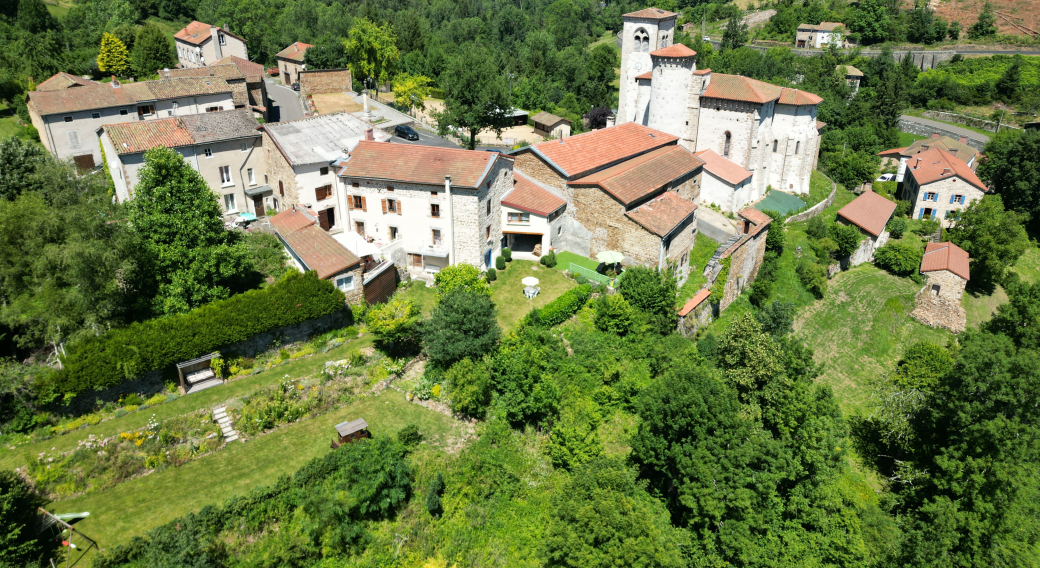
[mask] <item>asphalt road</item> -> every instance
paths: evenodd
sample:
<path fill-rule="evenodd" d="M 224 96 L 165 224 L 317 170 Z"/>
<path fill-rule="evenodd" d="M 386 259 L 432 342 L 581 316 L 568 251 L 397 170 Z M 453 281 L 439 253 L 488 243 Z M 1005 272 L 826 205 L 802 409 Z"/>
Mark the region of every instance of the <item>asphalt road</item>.
<path fill-rule="evenodd" d="M 461 148 L 460 146 L 451 141 L 441 137 L 418 128 L 414 128 L 419 136 L 419 141 L 409 140 L 396 136 L 391 137 L 391 142 L 396 143 L 414 145 L 420 145 L 449 148 Z"/>
<path fill-rule="evenodd" d="M 274 79 L 267 79 L 267 93 L 271 103 L 271 107 L 268 113 L 268 118 L 269 122 L 285 122 L 304 119 L 303 109 L 298 94 L 288 87 L 284 86 L 278 81 Z"/>
<path fill-rule="evenodd" d="M 940 129 L 951 131 L 971 139 L 983 142 L 988 142 L 990 137 L 974 131 L 954 125 L 929 119 L 907 115 L 902 115 L 900 118 L 913 122 Z"/>

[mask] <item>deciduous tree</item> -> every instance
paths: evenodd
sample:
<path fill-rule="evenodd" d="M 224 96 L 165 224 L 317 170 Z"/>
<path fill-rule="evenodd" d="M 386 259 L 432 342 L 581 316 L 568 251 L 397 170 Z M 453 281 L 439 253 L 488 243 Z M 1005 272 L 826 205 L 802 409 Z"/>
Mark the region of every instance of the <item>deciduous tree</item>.
<path fill-rule="evenodd" d="M 175 66 L 177 61 L 173 44 L 158 26 L 148 22 L 138 30 L 132 53 L 133 66 L 138 76 L 147 76 L 155 74 L 160 70 Z"/>
<path fill-rule="evenodd" d="M 477 134 L 486 128 L 501 133 L 506 115 L 511 109 L 511 96 L 507 82 L 493 54 L 485 47 L 477 42 L 463 46 L 448 62 L 447 67 L 439 79 L 445 95 L 445 110 L 434 114 L 441 134 L 448 134 L 453 128 L 464 136 L 469 149 L 475 149 Z"/>
<path fill-rule="evenodd" d="M 1000 195 L 988 195 L 979 200 L 971 203 L 962 211 L 954 226 L 946 231 L 946 237 L 970 254 L 971 282 L 987 286 L 1003 283 L 1010 269 L 1030 245 L 1023 224 L 1027 216 L 1005 209 Z"/>
<path fill-rule="evenodd" d="M 1023 132 L 1007 129 L 994 136 L 986 145 L 984 153 L 986 157 L 979 166 L 978 171 L 980 177 L 991 184 L 1008 208 L 1029 214 L 1034 221 L 1040 219 L 1040 130 L 1027 130 Z"/>
<path fill-rule="evenodd" d="M 366 314 L 366 323 L 369 329 L 375 336 L 380 344 L 391 350 L 401 347 L 414 341 L 421 317 L 418 307 L 411 301 L 396 295 L 388 301 L 373 307 Z"/>
<path fill-rule="evenodd" d="M 106 33 L 102 37 L 99 54 L 97 58 L 97 63 L 99 71 L 110 73 L 120 77 L 128 75 L 130 71 L 130 59 L 128 51 L 121 41 L 112 34 Z"/>
<path fill-rule="evenodd" d="M 456 362 L 465 358 L 478 359 L 491 352 L 497 345 L 501 332 L 496 319 L 495 307 L 487 295 L 463 290 L 456 290 L 444 296 L 431 313 L 430 317 L 423 325 L 421 331 L 424 345 L 432 363 L 446 369 Z"/>
<path fill-rule="evenodd" d="M 345 51 L 354 79 L 365 83 L 369 78 L 380 84 L 389 80 L 396 66 L 399 56 L 393 26 L 389 23 L 380 26 L 365 17 L 356 20 L 344 42 Z"/>
<path fill-rule="evenodd" d="M 461 290 L 483 295 L 490 298 L 491 294 L 490 286 L 475 266 L 465 263 L 460 263 L 448 267 L 435 274 L 434 279 L 439 298 L 443 298 L 455 291 Z"/>
<path fill-rule="evenodd" d="M 618 289 L 629 304 L 647 314 L 651 319 L 654 326 L 660 333 L 665 334 L 669 333 L 675 329 L 676 321 L 675 309 L 677 285 L 674 277 L 655 268 L 649 268 L 641 266 L 634 266 L 626 269 L 621 278 Z"/>
<path fill-rule="evenodd" d="M 428 77 L 420 75 L 411 75 L 407 73 L 401 73 L 394 78 L 393 83 L 393 89 L 396 103 L 398 107 L 404 108 L 410 111 L 413 109 L 425 110 L 425 100 L 430 96 L 432 80 Z"/>

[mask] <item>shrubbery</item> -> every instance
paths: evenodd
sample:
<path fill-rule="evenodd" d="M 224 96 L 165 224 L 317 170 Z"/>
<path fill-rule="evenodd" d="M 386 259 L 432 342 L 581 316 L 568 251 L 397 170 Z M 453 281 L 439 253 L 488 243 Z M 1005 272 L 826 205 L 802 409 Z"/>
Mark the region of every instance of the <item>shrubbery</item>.
<path fill-rule="evenodd" d="M 887 224 L 886 228 L 889 232 L 891 237 L 894 239 L 901 239 L 906 231 L 908 226 L 907 219 L 900 217 L 892 217 Z"/>
<path fill-rule="evenodd" d="M 486 272 L 486 276 L 485 278 L 488 283 L 493 282 L 497 280 L 497 269 L 489 267 Z"/>
<path fill-rule="evenodd" d="M 558 262 L 557 257 L 555 251 L 549 251 L 549 253 L 542 256 L 539 262 L 547 268 L 554 268 Z"/>
<path fill-rule="evenodd" d="M 501 271 L 506 269 L 506 259 L 501 255 L 497 256 L 495 261 L 496 269 Z"/>
<path fill-rule="evenodd" d="M 827 285 L 827 268 L 803 258 L 796 266 L 796 272 L 803 286 L 811 293 L 818 298 L 823 298 Z"/>
<path fill-rule="evenodd" d="M 267 331 L 332 314 L 344 308 L 344 296 L 331 282 L 318 279 L 314 271 L 303 274 L 292 272 L 270 287 L 250 291 L 200 307 L 186 314 L 170 316 L 132 324 L 69 346 L 61 369 L 45 379 L 55 394 L 68 396 L 112 386 L 137 377 L 142 373 L 196 357 Z"/>
<path fill-rule="evenodd" d="M 595 305 L 596 312 L 594 322 L 598 329 L 619 335 L 624 335 L 631 330 L 634 322 L 634 313 L 631 306 L 620 293 L 600 296 Z"/>
<path fill-rule="evenodd" d="M 863 235 L 858 227 L 851 225 L 844 225 L 839 223 L 835 223 L 830 226 L 829 231 L 830 238 L 834 241 L 837 246 L 837 252 L 840 257 L 848 257 L 856 250 L 863 239 Z"/>
<path fill-rule="evenodd" d="M 918 276 L 917 280 L 921 280 L 918 273 L 922 259 L 923 252 L 920 248 L 909 243 L 895 241 L 891 241 L 876 251 L 874 257 L 874 265 L 898 276 Z"/>
<path fill-rule="evenodd" d="M 511 249 L 506 247 L 501 249 L 501 253 L 504 258 L 506 262 L 512 262 L 512 255 L 511 257 L 512 252 Z"/>
<path fill-rule="evenodd" d="M 563 294 L 542 308 L 533 310 L 524 318 L 524 323 L 531 325 L 543 327 L 551 327 L 564 322 L 580 310 L 588 300 L 591 294 L 591 287 L 586 284 L 572 289 Z"/>

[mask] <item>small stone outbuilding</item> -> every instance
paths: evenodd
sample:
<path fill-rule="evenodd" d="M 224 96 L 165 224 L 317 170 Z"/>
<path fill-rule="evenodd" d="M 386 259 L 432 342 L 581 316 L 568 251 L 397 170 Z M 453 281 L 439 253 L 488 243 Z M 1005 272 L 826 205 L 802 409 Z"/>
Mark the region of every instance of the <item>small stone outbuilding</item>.
<path fill-rule="evenodd" d="M 915 308 L 910 315 L 926 325 L 936 328 L 944 328 L 956 333 L 964 331 L 966 327 L 966 313 L 961 303 L 966 284 L 970 278 L 968 253 L 952 242 L 928 243 L 923 257 L 920 270 L 926 279 L 924 285 L 915 298 Z"/>
<path fill-rule="evenodd" d="M 302 271 L 314 270 L 319 278 L 329 280 L 345 294 L 347 303 L 356 305 L 365 299 L 362 282 L 365 266 L 359 258 L 320 227 L 317 218 L 307 213 L 303 207 L 294 206 L 270 218 L 270 222 L 283 246 L 290 255 L 293 265 Z"/>
<path fill-rule="evenodd" d="M 858 248 L 851 254 L 847 260 L 842 262 L 842 268 L 847 269 L 863 263 L 872 261 L 874 253 L 887 242 L 889 235 L 885 228 L 896 207 L 896 203 L 878 194 L 871 192 L 865 192 L 838 211 L 836 222 L 846 225 L 852 225 L 858 227 L 866 238 L 862 240 Z"/>

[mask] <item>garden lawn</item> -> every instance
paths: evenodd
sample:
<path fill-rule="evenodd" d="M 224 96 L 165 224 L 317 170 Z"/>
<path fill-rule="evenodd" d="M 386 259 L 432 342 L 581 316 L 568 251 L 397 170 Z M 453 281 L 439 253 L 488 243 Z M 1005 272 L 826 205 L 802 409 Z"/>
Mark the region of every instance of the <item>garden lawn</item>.
<path fill-rule="evenodd" d="M 814 205 L 823 201 L 829 196 L 832 186 L 832 181 L 824 174 L 817 170 L 812 170 L 810 178 L 810 187 L 809 196 L 807 200 L 809 204 Z"/>
<path fill-rule="evenodd" d="M 67 451 L 74 449 L 80 440 L 85 439 L 91 434 L 102 438 L 115 436 L 123 432 L 145 427 L 152 416 L 159 422 L 203 408 L 211 408 L 230 399 L 239 397 L 264 387 L 279 383 L 286 374 L 299 379 L 320 372 L 326 361 L 344 359 L 352 350 L 372 346 L 372 337 L 367 334 L 358 339 L 350 341 L 324 354 L 318 353 L 287 362 L 254 375 L 236 379 L 224 385 L 211 388 L 142 410 L 135 411 L 128 414 L 42 441 L 16 447 L 15 451 L 4 447 L 0 452 L 0 469 L 24 467 L 26 454 L 33 456 L 41 452 L 50 450 Z"/>
<path fill-rule="evenodd" d="M 868 412 L 872 383 L 890 371 L 907 347 L 921 340 L 928 340 L 944 346 L 951 334 L 925 326 L 908 316 L 913 308 L 913 297 L 921 286 L 909 279 L 895 277 L 867 263 L 837 275 L 829 282 L 825 297 L 799 312 L 794 325 L 796 335 L 815 351 L 816 361 L 821 364 L 821 374 L 817 381 L 832 388 L 845 413 L 862 415 Z"/>
<path fill-rule="evenodd" d="M 492 283 L 492 299 L 496 307 L 498 321 L 504 332 L 514 328 L 516 323 L 532 309 L 542 307 L 578 284 L 563 275 L 564 266 L 561 261 L 556 268 L 549 269 L 532 261 L 515 260 L 508 264 L 506 271 L 497 271 L 498 279 Z M 538 296 L 532 300 L 526 298 L 523 294 L 524 286 L 520 280 L 529 276 L 538 277 L 541 290 Z"/>
<path fill-rule="evenodd" d="M 704 268 L 720 244 L 702 233 L 696 235 L 695 245 L 690 254 L 689 262 L 690 274 L 679 292 L 679 304 L 682 305 L 700 290 L 706 282 L 706 278 L 703 274 Z"/>
<path fill-rule="evenodd" d="M 963 294 L 961 303 L 966 312 L 966 324 L 968 328 L 978 327 L 982 324 L 989 321 L 995 313 L 998 306 L 1007 302 L 1008 297 L 1003 287 L 997 286 L 995 291 L 991 294 L 986 294 L 976 291 L 967 291 Z"/>
<path fill-rule="evenodd" d="M 406 401 L 402 393 L 388 389 L 379 395 L 366 397 L 317 418 L 306 419 L 242 443 L 232 442 L 223 450 L 176 468 L 172 468 L 130 481 L 103 492 L 58 502 L 50 510 L 57 513 L 89 511 L 91 516 L 76 527 L 106 548 L 126 542 L 132 537 L 209 504 L 219 504 L 229 497 L 246 493 L 254 487 L 272 485 L 282 474 L 291 474 L 308 461 L 329 451 L 335 424 L 360 417 L 368 422 L 373 436 L 391 436 L 407 424 L 416 424 L 430 446 L 441 448 L 459 443 L 464 433 L 466 426 L 447 416 Z"/>
<path fill-rule="evenodd" d="M 1040 249 L 1038 249 L 1035 242 L 1031 242 L 1030 246 L 1014 265 L 1014 271 L 1020 276 L 1023 281 L 1031 283 L 1037 282 L 1040 278 Z"/>
<path fill-rule="evenodd" d="M 558 252 L 557 257 L 558 263 L 556 269 L 559 270 L 568 270 L 570 262 L 594 271 L 596 271 L 600 264 L 598 261 L 569 252 Z"/>
<path fill-rule="evenodd" d="M 401 297 L 412 301 L 417 305 L 424 316 L 428 315 L 436 304 L 437 298 L 437 292 L 435 287 L 427 287 L 425 282 L 417 280 L 407 285 L 402 285 L 396 293 Z"/>
<path fill-rule="evenodd" d="M 918 140 L 922 140 L 926 138 L 926 137 L 908 133 L 899 132 L 898 143 L 900 147 L 905 147 L 909 146 L 914 142 Z"/>

